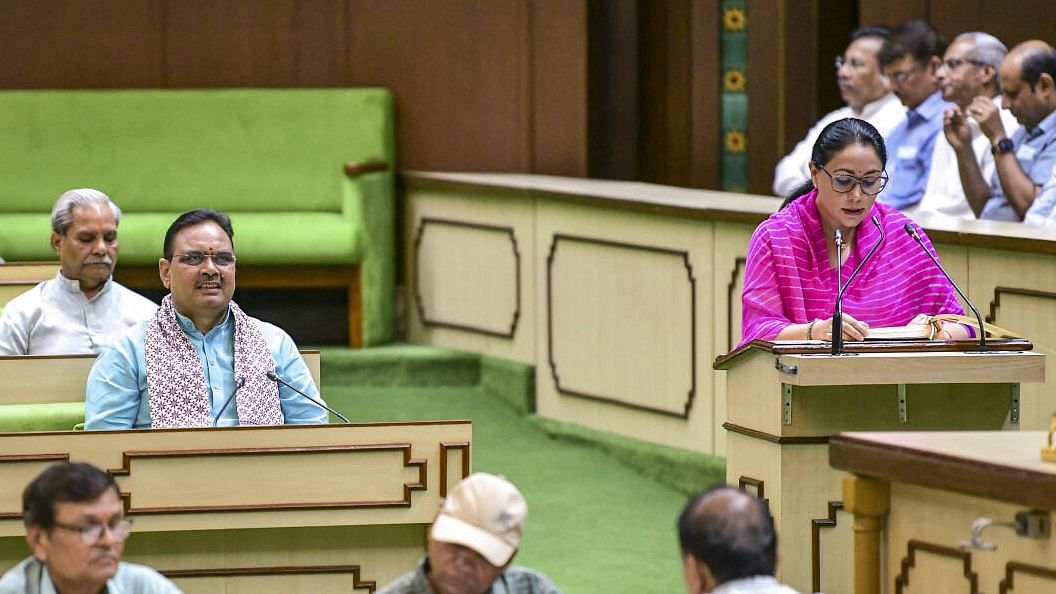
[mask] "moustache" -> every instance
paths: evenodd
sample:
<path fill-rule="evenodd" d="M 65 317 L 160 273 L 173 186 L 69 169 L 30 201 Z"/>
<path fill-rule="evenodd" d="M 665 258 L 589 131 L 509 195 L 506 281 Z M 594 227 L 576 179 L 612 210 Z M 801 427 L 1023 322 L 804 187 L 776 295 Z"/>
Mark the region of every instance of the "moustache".
<path fill-rule="evenodd" d="M 83 261 L 83 265 L 90 265 L 103 264 L 109 266 L 113 266 L 113 259 L 108 257 L 101 258 L 90 258 Z"/>

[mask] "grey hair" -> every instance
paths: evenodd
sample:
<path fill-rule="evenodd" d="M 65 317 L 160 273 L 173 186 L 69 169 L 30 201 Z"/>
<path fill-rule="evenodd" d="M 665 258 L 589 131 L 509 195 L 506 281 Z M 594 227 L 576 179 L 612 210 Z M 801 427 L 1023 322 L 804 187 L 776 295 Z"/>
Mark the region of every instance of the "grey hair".
<path fill-rule="evenodd" d="M 973 48 L 969 53 L 968 58 L 982 62 L 993 67 L 995 71 L 991 84 L 1000 92 L 1000 78 L 996 72 L 1000 70 L 1000 65 L 1008 52 L 1008 48 L 999 39 L 992 35 L 984 32 L 975 31 L 963 33 L 957 36 L 954 41 L 969 41 L 973 44 Z"/>
<path fill-rule="evenodd" d="M 104 193 L 98 190 L 87 188 L 73 189 L 63 193 L 56 202 L 53 208 L 51 218 L 52 230 L 56 233 L 64 236 L 69 228 L 73 223 L 73 216 L 72 211 L 74 207 L 101 204 L 108 205 L 114 216 L 115 224 L 120 224 L 121 214 L 120 208 Z"/>

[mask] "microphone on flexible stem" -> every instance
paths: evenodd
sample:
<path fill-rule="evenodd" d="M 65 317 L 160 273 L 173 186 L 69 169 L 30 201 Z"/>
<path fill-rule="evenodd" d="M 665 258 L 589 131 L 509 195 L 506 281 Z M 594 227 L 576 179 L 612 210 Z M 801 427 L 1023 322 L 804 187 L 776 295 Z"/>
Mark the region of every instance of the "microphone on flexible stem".
<path fill-rule="evenodd" d="M 871 259 L 876 251 L 885 240 L 885 234 L 878 217 L 874 215 L 870 218 L 880 236 L 848 278 L 846 282 L 839 290 L 834 308 L 832 332 L 832 347 L 831 354 L 836 355 L 843 355 L 842 321 L 842 302 L 844 293 L 854 279 L 859 273 L 867 262 Z M 838 265 L 840 264 L 838 257 Z"/>
<path fill-rule="evenodd" d="M 320 401 L 315 399 L 287 382 L 280 377 L 273 371 L 267 371 L 266 376 L 271 380 L 289 388 L 311 402 L 340 418 L 344 423 L 351 424 L 351 421 L 346 417 L 337 411 Z"/>
<path fill-rule="evenodd" d="M 842 300 L 841 298 L 843 290 L 842 279 L 842 259 L 843 237 L 842 231 L 837 227 L 834 232 L 834 242 L 837 252 L 837 298 L 835 302 L 831 326 L 832 340 L 832 354 L 841 354 L 843 346 L 842 327 Z M 840 332 L 836 332 L 839 327 Z"/>
<path fill-rule="evenodd" d="M 976 308 L 938 260 L 932 254 L 923 243 L 921 238 L 911 223 L 906 223 L 903 228 L 915 241 L 951 284 L 973 313 L 979 326 L 979 347 L 980 351 L 987 351 L 986 338 L 986 331 L 981 316 Z"/>
<path fill-rule="evenodd" d="M 212 423 L 213 427 L 217 426 L 218 421 L 230 403 L 235 397 L 238 391 L 245 383 L 245 376 L 239 376 L 236 380 L 234 389 L 224 402 L 220 410 L 214 418 Z"/>

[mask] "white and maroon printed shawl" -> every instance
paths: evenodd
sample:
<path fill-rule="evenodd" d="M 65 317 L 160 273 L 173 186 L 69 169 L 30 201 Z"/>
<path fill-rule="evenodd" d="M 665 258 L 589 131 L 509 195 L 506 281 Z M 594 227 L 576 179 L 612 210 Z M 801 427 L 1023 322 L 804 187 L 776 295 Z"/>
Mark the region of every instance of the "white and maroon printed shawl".
<path fill-rule="evenodd" d="M 170 294 L 165 296 L 160 307 L 148 325 L 145 334 L 145 355 L 147 370 L 147 383 L 152 428 L 195 427 L 209 427 L 213 422 L 202 363 L 192 344 L 178 323 Z M 236 397 L 237 412 L 240 425 L 283 425 L 277 385 L 267 378 L 267 372 L 275 370 L 275 364 L 265 339 L 257 325 L 232 300 L 229 311 L 234 318 L 234 376 L 246 378 Z"/>

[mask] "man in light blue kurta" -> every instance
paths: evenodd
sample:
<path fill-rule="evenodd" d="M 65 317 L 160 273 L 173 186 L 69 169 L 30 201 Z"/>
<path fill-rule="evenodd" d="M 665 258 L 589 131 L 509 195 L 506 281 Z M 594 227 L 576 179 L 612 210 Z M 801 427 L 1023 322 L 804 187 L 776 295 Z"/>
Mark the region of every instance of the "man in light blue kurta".
<path fill-rule="evenodd" d="M 892 90 L 907 108 L 906 117 L 885 139 L 888 156 L 888 173 L 890 180 L 877 200 L 903 210 L 921 202 L 926 188 L 937 137 L 942 133 L 944 112 L 955 104 L 943 100 L 937 75 L 946 46 L 940 35 L 929 25 L 921 21 L 911 21 L 896 28 L 884 43 L 878 55 L 884 74 L 890 82 Z"/>
<path fill-rule="evenodd" d="M 1015 221 L 1025 220 L 1034 225 L 1047 216 L 1051 206 L 1050 198 L 1043 198 L 1043 186 L 1052 176 L 1056 160 L 1056 50 L 1047 43 L 1039 40 L 1029 40 L 1014 47 L 1002 62 L 1000 71 L 1004 106 L 1010 110 L 1021 124 L 1009 139 L 1002 134 L 988 134 L 992 143 L 997 167 L 990 181 L 989 193 L 980 217 L 984 219 Z"/>
<path fill-rule="evenodd" d="M 143 338 L 147 322 L 135 326 L 97 360 L 89 376 L 86 403 L 86 429 L 150 428 L 151 423 Z M 227 398 L 234 392 L 236 383 L 233 355 L 234 320 L 231 315 L 203 336 L 188 318 L 177 312 L 177 321 L 190 340 L 203 364 L 212 415 L 216 417 Z M 276 363 L 276 375 L 317 400 L 319 396 L 309 371 L 290 335 L 274 325 L 257 321 Z M 285 386 L 279 388 L 280 405 L 286 423 L 322 424 L 327 422 L 327 412 Z M 236 402 L 233 398 L 217 422 L 218 426 L 239 425 Z"/>
<path fill-rule="evenodd" d="M 204 427 L 215 425 L 267 425 L 327 422 L 327 413 L 316 401 L 319 394 L 292 339 L 279 328 L 246 315 L 231 299 L 235 289 L 236 265 L 230 219 L 222 213 L 203 209 L 182 214 L 167 230 L 158 271 L 163 284 L 170 291 L 152 318 L 132 328 L 95 362 L 88 379 L 85 429 Z M 276 376 L 289 385 L 274 381 Z"/>

